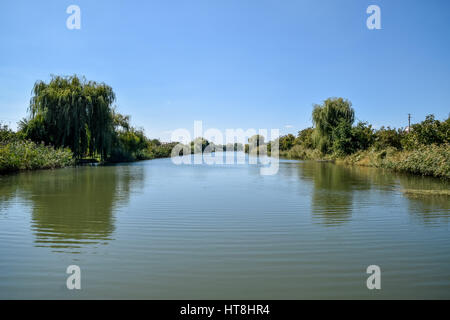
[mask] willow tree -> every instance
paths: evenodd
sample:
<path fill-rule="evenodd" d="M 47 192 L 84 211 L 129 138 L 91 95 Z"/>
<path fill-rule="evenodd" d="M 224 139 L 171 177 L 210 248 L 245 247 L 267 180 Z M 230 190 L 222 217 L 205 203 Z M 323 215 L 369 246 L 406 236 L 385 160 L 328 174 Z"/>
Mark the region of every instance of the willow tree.
<path fill-rule="evenodd" d="M 69 147 L 77 158 L 87 155 L 99 154 L 104 159 L 110 150 L 114 131 L 113 122 L 113 112 L 112 105 L 115 100 L 115 95 L 112 88 L 103 83 L 98 83 L 91 81 L 87 82 L 85 78 L 79 78 L 75 75 L 70 77 L 53 76 L 49 83 L 39 81 L 35 83 L 29 109 L 30 119 L 24 126 L 28 136 L 35 140 L 39 140 L 57 147 Z"/>
<path fill-rule="evenodd" d="M 315 127 L 313 133 L 313 139 L 315 146 L 323 152 L 328 152 L 332 146 L 333 142 L 333 132 L 339 127 L 352 125 L 354 121 L 354 110 L 350 101 L 342 98 L 329 98 L 321 105 L 315 105 L 312 114 L 313 123 Z"/>

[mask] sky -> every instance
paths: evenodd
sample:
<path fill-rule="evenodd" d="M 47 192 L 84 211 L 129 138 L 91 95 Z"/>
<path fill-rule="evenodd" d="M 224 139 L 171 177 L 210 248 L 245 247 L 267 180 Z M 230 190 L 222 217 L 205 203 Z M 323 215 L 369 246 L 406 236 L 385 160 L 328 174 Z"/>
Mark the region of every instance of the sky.
<path fill-rule="evenodd" d="M 206 1 L 70 0 L 38 1 L 2 0 L 0 4 L 0 121 L 16 128 L 16 122 L 26 116 L 33 85 L 37 80 L 49 81 L 52 75 L 78 75 L 110 85 L 115 92 L 117 109 L 120 113 L 129 114 L 133 125 L 144 128 L 147 136 L 168 141 L 172 130 L 183 128 L 193 131 L 194 120 L 202 120 L 203 128 L 234 129 L 280 129 L 282 134 L 293 133 L 310 126 L 313 104 L 321 103 L 329 97 L 345 97 L 353 103 L 357 120 L 367 121 L 377 128 L 383 126 L 406 127 L 409 112 L 413 123 L 423 120 L 427 114 L 433 113 L 439 119 L 446 119 L 450 112 L 450 1 L 376 0 L 210 0 Z M 378 5 L 381 10 L 381 30 L 369 30 L 366 25 L 368 5 Z M 66 8 L 74 3 L 81 9 L 81 29 L 68 29 Z"/>

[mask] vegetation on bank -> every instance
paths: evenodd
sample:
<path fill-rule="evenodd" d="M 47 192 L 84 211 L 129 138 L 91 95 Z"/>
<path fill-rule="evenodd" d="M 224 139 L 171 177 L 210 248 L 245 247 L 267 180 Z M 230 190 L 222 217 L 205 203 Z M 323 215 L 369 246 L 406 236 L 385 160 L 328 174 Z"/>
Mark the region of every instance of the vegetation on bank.
<path fill-rule="evenodd" d="M 172 150 L 177 143 L 162 143 L 156 139 L 151 140 L 146 137 L 143 130 L 130 126 L 130 116 L 120 114 L 114 104 L 116 95 L 110 86 L 75 76 L 65 77 L 53 76 L 49 82 L 38 81 L 34 86 L 29 108 L 29 116 L 19 122 L 19 129 L 16 133 L 5 127 L 0 127 L 0 173 L 22 170 L 45 168 L 58 168 L 93 159 L 100 162 L 119 162 L 151 159 L 171 156 Z M 444 121 L 436 120 L 433 115 L 427 116 L 425 120 L 406 129 L 381 128 L 377 130 L 366 122 L 359 122 L 355 125 L 355 113 L 350 101 L 342 98 L 329 98 L 320 105 L 315 105 L 312 114 L 313 126 L 300 131 L 297 136 L 290 134 L 281 137 L 274 141 L 266 143 L 263 136 L 257 135 L 249 138 L 248 144 L 216 145 L 199 136 L 182 150 L 193 153 L 231 150 L 260 153 L 260 148 L 264 147 L 270 154 L 273 143 L 278 143 L 281 156 L 293 159 L 310 160 L 332 160 L 340 163 L 385 168 L 403 172 L 446 178 L 450 179 L 450 117 Z"/>
<path fill-rule="evenodd" d="M 73 153 L 67 148 L 62 148 L 56 149 L 50 146 L 33 142 L 28 140 L 24 140 L 20 135 L 13 132 L 5 126 L 0 127 L 0 173 L 14 172 L 19 170 L 50 169 L 59 168 L 69 166 L 74 164 Z"/>
<path fill-rule="evenodd" d="M 333 160 L 339 163 L 367 166 L 390 169 L 396 171 L 444 178 L 450 179 L 450 117 L 443 121 L 436 120 L 433 115 L 427 116 L 425 120 L 405 129 L 397 129 L 382 127 L 376 131 L 368 122 L 359 122 L 354 126 L 354 112 L 350 101 L 339 98 L 326 99 L 323 104 L 314 106 L 312 117 L 314 126 L 300 131 L 297 137 L 291 134 L 279 138 L 278 142 L 281 155 L 291 159 L 310 160 Z"/>
<path fill-rule="evenodd" d="M 34 86 L 29 108 L 29 116 L 19 122 L 19 129 L 16 133 L 3 126 L 0 131 L 0 173 L 22 170 L 64 167 L 79 162 L 84 162 L 83 158 L 96 159 L 101 162 L 118 162 L 150 159 L 170 156 L 173 144 L 165 144 L 156 139 L 151 140 L 146 137 L 143 130 L 135 128 L 130 125 L 130 117 L 118 113 L 113 105 L 115 101 L 115 94 L 111 87 L 103 83 L 99 83 L 75 76 L 65 77 L 53 76 L 49 83 L 38 81 Z"/>

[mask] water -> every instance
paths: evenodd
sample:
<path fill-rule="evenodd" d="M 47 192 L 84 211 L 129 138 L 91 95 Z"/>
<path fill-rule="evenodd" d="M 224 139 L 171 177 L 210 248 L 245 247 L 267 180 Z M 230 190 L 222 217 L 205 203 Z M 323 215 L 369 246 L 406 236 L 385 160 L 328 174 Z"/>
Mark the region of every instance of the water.
<path fill-rule="evenodd" d="M 0 299 L 79 299 L 130 298 L 145 299 L 266 299 L 337 298 L 345 299 L 412 298 L 450 298 L 450 200 L 446 196 L 407 197 L 402 189 L 448 189 L 449 185 L 434 179 L 395 174 L 377 169 L 338 166 L 328 163 L 281 161 L 279 172 L 276 176 L 261 176 L 257 165 L 174 165 L 170 159 L 157 160 L 103 167 L 83 167 L 23 173 L 0 177 Z M 81 267 L 81 290 L 67 290 L 66 285 L 66 267 L 73 264 Z M 368 290 L 366 286 L 366 268 L 370 265 L 380 265 L 382 290 Z"/>

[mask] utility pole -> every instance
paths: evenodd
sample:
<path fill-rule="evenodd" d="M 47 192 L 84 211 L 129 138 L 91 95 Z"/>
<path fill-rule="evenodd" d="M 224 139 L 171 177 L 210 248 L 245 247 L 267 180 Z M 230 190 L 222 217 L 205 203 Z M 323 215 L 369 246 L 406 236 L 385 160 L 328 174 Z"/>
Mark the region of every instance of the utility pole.
<path fill-rule="evenodd" d="M 408 117 L 408 132 L 412 131 L 411 130 L 411 115 L 409 112 Z"/>

